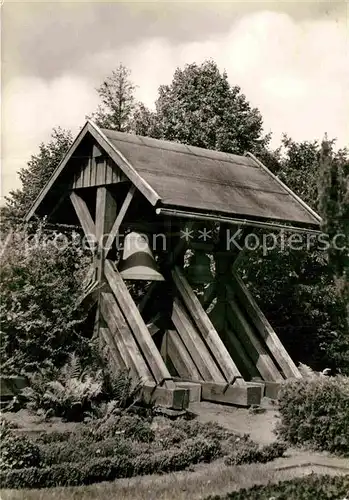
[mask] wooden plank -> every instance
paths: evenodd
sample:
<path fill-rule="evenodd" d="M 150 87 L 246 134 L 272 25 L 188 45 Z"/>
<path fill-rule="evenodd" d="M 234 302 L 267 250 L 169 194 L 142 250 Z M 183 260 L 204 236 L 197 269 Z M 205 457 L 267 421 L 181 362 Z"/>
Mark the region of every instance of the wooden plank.
<path fill-rule="evenodd" d="M 171 360 L 177 372 L 181 378 L 185 378 L 191 380 L 201 380 L 201 376 L 188 351 L 181 338 L 176 330 L 167 330 L 167 354 Z"/>
<path fill-rule="evenodd" d="M 175 387 L 169 372 L 139 312 L 123 280 L 112 261 L 106 258 L 105 265 L 105 275 L 110 287 L 116 298 L 124 315 L 127 319 L 129 325 L 136 339 L 142 353 L 150 368 L 152 374 L 156 382 L 161 385 L 164 383 L 168 388 Z"/>
<path fill-rule="evenodd" d="M 99 186 L 104 185 L 105 183 L 105 160 L 103 157 L 100 157 L 96 158 L 96 185 Z"/>
<path fill-rule="evenodd" d="M 186 279 L 178 267 L 176 267 L 172 272 L 173 279 L 188 309 L 194 321 L 202 335 L 215 360 L 229 383 L 231 383 L 237 379 L 242 378 L 239 371 L 228 352 L 217 332 Z"/>
<path fill-rule="evenodd" d="M 230 329 L 225 317 L 225 310 L 222 310 L 220 303 L 217 303 L 209 315 L 210 319 L 220 335 L 228 351 L 239 370 L 245 380 L 250 380 L 254 377 L 260 377 L 259 373 L 240 341 L 234 332 Z"/>
<path fill-rule="evenodd" d="M 179 388 L 175 387 L 171 389 L 162 387 L 155 387 L 146 383 L 142 389 L 141 393 L 144 401 L 149 404 L 151 403 L 155 403 L 160 406 L 170 408 L 176 410 L 184 410 L 188 407 L 189 403 L 189 390 L 184 388 Z"/>
<path fill-rule="evenodd" d="M 113 341 L 113 337 L 108 327 L 104 327 L 99 329 L 99 334 L 102 341 L 105 347 L 108 351 L 109 354 L 112 359 L 114 367 L 114 372 L 118 372 L 118 371 L 123 369 L 128 368 L 123 359 L 117 347 Z"/>
<path fill-rule="evenodd" d="M 239 359 L 239 363 L 237 362 L 238 366 L 242 365 L 241 371 L 243 375 L 245 380 L 253 379 L 251 378 L 256 377 L 261 377 L 255 365 L 250 358 L 247 353 L 237 336 L 231 329 L 227 328 L 224 333 L 224 340 L 232 357 L 234 360 Z"/>
<path fill-rule="evenodd" d="M 91 186 L 95 186 L 96 184 L 97 171 L 97 167 L 96 158 L 92 158 L 91 161 L 91 165 L 90 180 L 90 184 Z"/>
<path fill-rule="evenodd" d="M 243 313 L 233 298 L 233 293 L 229 286 L 227 287 L 229 294 L 229 301 L 227 309 L 227 316 L 233 329 L 238 335 L 244 347 L 248 352 L 255 363 L 257 369 L 264 380 L 278 382 L 283 380 L 283 378 L 269 355 L 257 337 Z"/>
<path fill-rule="evenodd" d="M 201 383 L 202 388 L 201 395 L 202 400 L 210 401 L 220 403 L 234 404 L 235 405 L 246 407 L 256 404 L 260 404 L 264 390 L 263 384 L 256 384 L 249 382 L 236 381 L 233 385 L 228 385 L 206 382 Z"/>
<path fill-rule="evenodd" d="M 186 389 L 188 389 L 189 393 L 189 403 L 193 403 L 200 402 L 201 400 L 201 385 L 202 384 L 189 381 L 185 381 L 180 379 L 175 379 L 176 387 Z"/>
<path fill-rule="evenodd" d="M 135 192 L 135 187 L 132 185 L 129 190 L 122 205 L 113 225 L 109 233 L 108 238 L 104 247 L 105 251 L 105 255 L 107 255 L 119 230 L 121 224 L 124 218 L 132 200 Z"/>
<path fill-rule="evenodd" d="M 102 278 L 103 270 L 103 264 L 104 256 L 106 255 L 104 247 L 104 241 L 109 238 L 109 233 L 116 218 L 117 208 L 116 201 L 110 192 L 106 187 L 102 186 L 97 188 L 96 203 L 96 237 L 98 245 L 98 251 L 96 257 L 96 271 L 97 269 L 96 277 L 99 282 Z"/>
<path fill-rule="evenodd" d="M 207 380 L 220 382 L 224 383 L 225 380 L 218 367 L 211 355 L 199 333 L 194 326 L 179 299 L 176 297 L 174 300 L 172 314 L 172 320 L 181 338 L 192 358 L 198 370 L 202 380 Z"/>
<path fill-rule="evenodd" d="M 112 166 L 110 158 L 107 158 L 106 161 L 106 181 L 105 179 L 106 184 L 111 184 L 113 181 L 113 166 Z"/>
<path fill-rule="evenodd" d="M 156 192 L 140 175 L 116 147 L 112 144 L 101 130 L 93 122 L 89 121 L 88 124 L 88 130 L 91 134 L 121 169 L 127 177 L 133 184 L 148 200 L 153 206 L 160 200 L 160 196 Z"/>
<path fill-rule="evenodd" d="M 136 375 L 140 378 L 142 382 L 154 380 L 147 365 L 137 345 L 130 329 L 112 293 L 108 292 L 102 292 L 100 306 L 101 313 L 108 326 L 114 341 L 126 366 L 131 368 Z"/>
<path fill-rule="evenodd" d="M 239 276 L 235 273 L 233 273 L 234 285 L 234 291 L 242 303 L 253 323 L 264 340 L 270 352 L 283 372 L 286 378 L 302 378 L 302 376 L 295 364 L 287 352 L 276 333 L 253 298 L 251 294 Z"/>
<path fill-rule="evenodd" d="M 91 172 L 92 164 L 92 160 L 89 156 L 89 158 L 87 158 L 87 163 L 84 172 L 84 187 L 90 187 L 91 185 Z"/>
<path fill-rule="evenodd" d="M 79 171 L 77 173 L 75 181 L 75 187 L 77 188 L 81 188 L 83 185 L 83 168 L 80 167 Z"/>
<path fill-rule="evenodd" d="M 92 148 L 92 156 L 93 158 L 97 158 L 103 155 L 103 151 L 102 150 L 99 146 L 99 145 L 95 143 Z"/>
<path fill-rule="evenodd" d="M 95 225 L 92 218 L 86 203 L 75 191 L 71 191 L 70 198 L 80 223 L 86 236 L 88 236 L 88 240 L 90 240 L 91 236 L 95 236 Z M 89 241 L 90 245 L 94 250 L 94 245 Z"/>

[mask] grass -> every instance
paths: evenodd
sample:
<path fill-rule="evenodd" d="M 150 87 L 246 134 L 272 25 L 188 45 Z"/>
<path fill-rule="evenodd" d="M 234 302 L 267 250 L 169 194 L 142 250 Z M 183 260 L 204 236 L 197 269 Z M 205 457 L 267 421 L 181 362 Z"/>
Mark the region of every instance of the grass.
<path fill-rule="evenodd" d="M 223 461 L 219 460 L 213 463 L 199 465 L 190 470 L 162 475 L 157 474 L 129 479 L 122 479 L 112 482 L 106 482 L 80 487 L 58 488 L 34 490 L 1 490 L 1 500 L 108 500 L 114 498 L 125 500 L 153 500 L 154 498 L 164 500 L 199 500 L 211 495 L 221 495 L 243 488 L 248 488 L 258 484 L 264 484 L 286 480 L 303 475 L 305 471 L 300 468 L 281 470 L 276 469 L 278 461 L 267 464 L 253 464 L 228 467 L 224 465 Z M 316 472 L 329 473 L 325 469 Z"/>

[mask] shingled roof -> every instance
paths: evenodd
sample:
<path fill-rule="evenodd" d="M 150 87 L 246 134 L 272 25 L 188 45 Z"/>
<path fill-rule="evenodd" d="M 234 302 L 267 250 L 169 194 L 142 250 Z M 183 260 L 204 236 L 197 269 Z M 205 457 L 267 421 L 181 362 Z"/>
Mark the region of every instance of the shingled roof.
<path fill-rule="evenodd" d="M 99 128 L 89 121 L 79 134 L 80 140 L 82 135 L 90 132 L 100 145 L 151 203 L 157 207 L 188 211 L 199 214 L 222 215 L 240 219 L 254 219 L 268 221 L 282 221 L 300 225 L 319 226 L 320 217 L 273 175 L 268 169 L 252 156 L 239 156 L 227 153 L 209 150 L 178 143 L 138 136 Z M 27 217 L 30 218 L 47 195 L 64 168 L 68 168 L 68 162 L 65 158 L 34 204 Z M 73 157 L 74 143 L 67 157 Z"/>

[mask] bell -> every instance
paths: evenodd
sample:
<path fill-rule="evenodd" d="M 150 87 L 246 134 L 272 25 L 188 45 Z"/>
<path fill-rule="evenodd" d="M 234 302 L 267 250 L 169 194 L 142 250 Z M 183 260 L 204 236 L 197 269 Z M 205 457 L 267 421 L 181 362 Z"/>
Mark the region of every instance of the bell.
<path fill-rule="evenodd" d="M 146 237 L 136 232 L 132 232 L 125 236 L 123 255 L 119 265 L 119 271 L 123 279 L 130 280 L 162 281 L 164 281 L 164 277 L 158 272 L 155 260 Z"/>
<path fill-rule="evenodd" d="M 190 260 L 189 265 L 187 269 L 187 278 L 191 284 L 204 284 L 209 283 L 213 281 L 213 276 L 211 270 L 211 262 L 209 257 L 205 253 L 196 251 Z"/>

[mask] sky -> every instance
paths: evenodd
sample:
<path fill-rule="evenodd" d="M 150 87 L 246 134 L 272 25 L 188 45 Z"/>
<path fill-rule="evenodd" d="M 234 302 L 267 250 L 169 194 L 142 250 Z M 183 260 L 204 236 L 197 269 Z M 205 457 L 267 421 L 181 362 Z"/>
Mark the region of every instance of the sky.
<path fill-rule="evenodd" d="M 338 147 L 349 146 L 349 4 L 343 1 L 318 2 L 286 1 L 268 2 L 116 2 L 18 2 L 4 0 L 1 11 L 1 81 L 2 93 L 1 196 L 21 186 L 17 173 L 38 150 L 40 143 L 48 141 L 53 128 L 60 126 L 76 134 L 85 121 L 86 116 L 95 110 L 99 101 L 96 89 L 121 62 L 131 69 L 133 82 L 137 85 L 136 97 L 150 107 L 154 105 L 159 85 L 170 83 L 175 69 L 191 62 L 200 63 L 209 58 L 214 58 L 221 70 L 226 70 L 231 84 L 240 86 L 250 103 L 261 111 L 264 121 L 264 131 L 273 133 L 272 145 L 277 147 L 284 132 L 295 140 L 321 140 L 326 132 L 329 138 L 337 138 Z"/>

